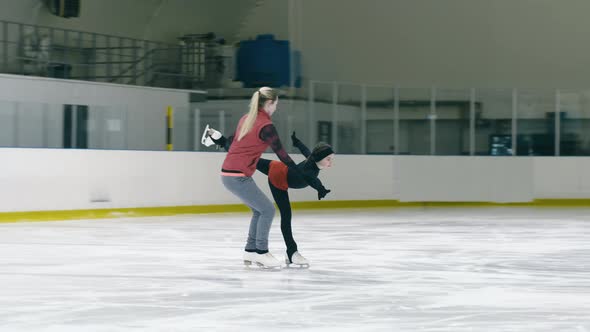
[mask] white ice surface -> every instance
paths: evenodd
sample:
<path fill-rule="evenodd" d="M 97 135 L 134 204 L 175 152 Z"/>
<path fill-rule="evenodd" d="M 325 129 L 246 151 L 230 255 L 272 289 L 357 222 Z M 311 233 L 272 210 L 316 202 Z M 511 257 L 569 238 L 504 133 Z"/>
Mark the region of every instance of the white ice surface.
<path fill-rule="evenodd" d="M 306 270 L 285 269 L 275 272 L 246 269 L 241 262 L 249 219 L 247 214 L 220 214 L 166 217 L 0 224 L 0 331 L 370 331 L 563 331 L 590 332 L 590 209 L 416 209 L 398 210 L 294 211 L 294 233 L 301 253 L 310 260 L 311 268 Z M 270 250 L 278 257 L 283 257 L 284 248 L 277 215 L 271 232 Z"/>

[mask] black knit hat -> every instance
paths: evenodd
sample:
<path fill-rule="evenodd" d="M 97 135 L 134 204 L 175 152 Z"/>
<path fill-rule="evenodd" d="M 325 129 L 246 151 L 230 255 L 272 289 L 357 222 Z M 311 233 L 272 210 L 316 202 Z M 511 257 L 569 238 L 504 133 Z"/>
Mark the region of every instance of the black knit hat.
<path fill-rule="evenodd" d="M 334 153 L 332 147 L 328 144 L 324 142 L 319 142 L 314 148 L 310 156 L 310 157 L 313 161 L 318 162 L 325 158 L 326 157 Z"/>

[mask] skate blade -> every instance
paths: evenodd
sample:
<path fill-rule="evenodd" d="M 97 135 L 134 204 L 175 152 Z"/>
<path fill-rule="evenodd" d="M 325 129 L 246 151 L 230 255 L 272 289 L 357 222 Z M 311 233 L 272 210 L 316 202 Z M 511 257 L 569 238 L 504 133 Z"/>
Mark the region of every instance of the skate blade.
<path fill-rule="evenodd" d="M 286 268 L 291 269 L 309 269 L 310 267 L 310 265 L 308 264 L 301 264 L 289 263 L 291 264 L 286 264 Z"/>
<path fill-rule="evenodd" d="M 309 263 L 304 264 L 300 264 L 292 263 L 286 258 L 285 259 L 286 268 L 297 269 L 307 269 L 311 266 L 310 265 Z"/>
<path fill-rule="evenodd" d="M 201 142 L 204 146 L 206 144 L 206 140 L 208 136 L 208 130 L 210 129 L 209 124 L 207 124 L 203 132 L 201 140 Z"/>
<path fill-rule="evenodd" d="M 243 262 L 246 269 L 258 270 L 273 271 L 277 271 L 281 269 L 281 266 L 272 267 L 268 267 L 256 262 L 255 262 L 244 260 Z"/>
<path fill-rule="evenodd" d="M 280 270 L 281 268 L 281 266 L 266 266 L 260 263 L 256 262 L 255 265 L 257 267 L 260 269 L 265 270 Z"/>

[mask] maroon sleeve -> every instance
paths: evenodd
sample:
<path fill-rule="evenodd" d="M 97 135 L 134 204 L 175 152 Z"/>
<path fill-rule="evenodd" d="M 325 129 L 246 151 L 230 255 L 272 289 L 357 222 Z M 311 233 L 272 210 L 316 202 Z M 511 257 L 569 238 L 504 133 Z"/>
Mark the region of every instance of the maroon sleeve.
<path fill-rule="evenodd" d="M 296 167 L 296 165 L 288 154 L 283 147 L 275 127 L 271 123 L 262 128 L 260 134 L 260 138 L 269 145 L 283 163 L 290 167 Z"/>

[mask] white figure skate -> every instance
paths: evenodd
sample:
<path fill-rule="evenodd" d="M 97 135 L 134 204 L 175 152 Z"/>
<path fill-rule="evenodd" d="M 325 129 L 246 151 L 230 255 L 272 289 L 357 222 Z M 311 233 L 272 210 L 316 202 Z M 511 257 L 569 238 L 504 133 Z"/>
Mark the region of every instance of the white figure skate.
<path fill-rule="evenodd" d="M 204 129 L 201 141 L 202 144 L 208 147 L 215 144 L 211 138 L 209 133 L 209 129 L 210 129 L 209 125 L 207 124 L 205 129 Z"/>
<path fill-rule="evenodd" d="M 309 261 L 304 257 L 297 251 L 292 255 L 292 257 L 290 261 L 287 255 L 285 258 L 285 262 L 287 265 L 287 267 L 304 268 L 309 268 L 310 266 Z"/>
<path fill-rule="evenodd" d="M 259 267 L 265 269 L 281 269 L 281 262 L 274 257 L 271 253 L 267 252 L 268 253 L 262 254 L 254 253 L 253 260 L 251 260 L 251 263 L 255 264 Z"/>
<path fill-rule="evenodd" d="M 205 129 L 204 129 L 201 141 L 202 144 L 208 147 L 214 145 L 216 144 L 213 140 L 213 139 L 217 140 L 222 137 L 222 134 L 218 131 L 212 128 L 207 124 Z"/>
<path fill-rule="evenodd" d="M 244 265 L 249 266 L 253 264 L 254 264 L 257 253 L 255 252 L 249 252 L 245 251 L 244 254 L 243 261 Z"/>

